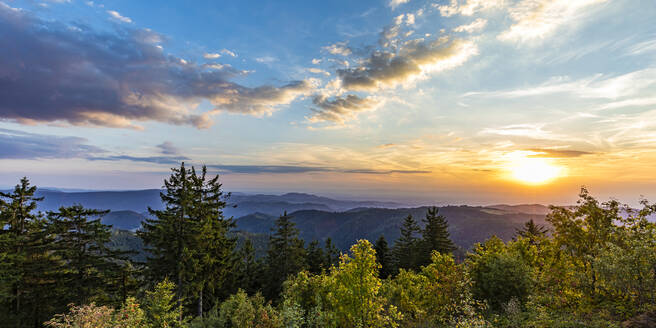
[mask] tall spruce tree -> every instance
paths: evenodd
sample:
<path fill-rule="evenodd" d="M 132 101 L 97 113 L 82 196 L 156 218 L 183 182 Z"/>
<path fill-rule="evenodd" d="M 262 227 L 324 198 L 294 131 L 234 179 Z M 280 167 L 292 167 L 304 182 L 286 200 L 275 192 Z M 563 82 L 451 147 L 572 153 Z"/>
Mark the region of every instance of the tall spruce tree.
<path fill-rule="evenodd" d="M 40 213 L 36 212 L 37 203 L 43 199 L 35 196 L 37 186 L 31 186 L 28 179 L 24 177 L 11 193 L 0 193 L 0 321 L 8 327 L 26 327 L 39 325 L 51 315 L 55 309 L 53 305 L 58 300 L 58 296 L 54 291 L 56 280 L 53 274 L 57 263 L 51 252 L 53 239 L 47 232 L 47 222 Z"/>
<path fill-rule="evenodd" d="M 421 252 L 419 266 L 427 265 L 431 263 L 432 252 L 437 251 L 443 254 L 451 254 L 456 248 L 450 238 L 450 235 L 448 231 L 448 223 L 445 217 L 439 214 L 439 209 L 436 207 L 432 207 L 427 210 L 426 216 L 424 220 L 425 226 L 422 232 L 422 239 L 420 243 Z"/>
<path fill-rule="evenodd" d="M 121 271 L 119 260 L 124 260 L 125 252 L 113 250 L 106 247 L 111 238 L 111 227 L 100 222 L 102 216 L 110 212 L 93 209 L 87 209 L 80 205 L 75 205 L 68 207 L 62 207 L 56 212 L 48 212 L 49 228 L 55 238 L 53 254 L 62 261 L 61 265 L 58 271 L 58 283 L 62 288 L 59 292 L 59 297 L 71 303 L 82 304 L 93 302 L 108 302 L 116 295 L 111 295 L 113 278 Z"/>
<path fill-rule="evenodd" d="M 339 250 L 332 241 L 331 237 L 325 240 L 324 252 L 325 256 L 324 268 L 328 269 L 339 264 L 341 252 Z"/>
<path fill-rule="evenodd" d="M 179 168 L 173 168 L 171 176 L 164 180 L 165 191 L 160 193 L 160 197 L 165 206 L 164 210 L 154 210 L 149 207 L 149 213 L 158 219 L 147 219 L 138 233 L 143 240 L 150 255 L 147 260 L 148 272 L 152 281 L 160 281 L 168 277 L 176 281 L 176 296 L 179 303 L 186 299 L 188 304 L 196 304 L 199 317 L 204 311 L 203 304 L 205 291 L 213 293 L 223 284 L 228 272 L 233 268 L 231 258 L 236 241 L 227 235 L 233 224 L 231 219 L 225 219 L 222 212 L 226 205 L 225 198 L 228 196 L 223 193 L 217 176 L 207 179 L 205 166 L 198 175 L 194 168 L 187 169 L 183 162 Z"/>
<path fill-rule="evenodd" d="M 322 272 L 322 270 L 327 269 L 325 266 L 326 262 L 325 259 L 326 257 L 323 250 L 320 245 L 318 240 L 313 240 L 308 246 L 306 253 L 307 255 L 307 267 L 308 271 L 314 274 L 318 274 Z"/>
<path fill-rule="evenodd" d="M 277 300 L 282 289 L 282 284 L 290 275 L 294 275 L 305 268 L 305 253 L 304 242 L 299 237 L 299 231 L 295 226 L 294 222 L 291 221 L 292 217 L 286 212 L 275 221 L 274 233 L 269 237 L 269 244 L 266 261 L 267 265 L 267 276 L 269 280 L 265 289 L 266 296 L 270 299 Z"/>
<path fill-rule="evenodd" d="M 418 236 L 420 232 L 420 228 L 412 215 L 408 215 L 405 219 L 400 229 L 401 234 L 399 238 L 395 243 L 393 249 L 393 255 L 397 270 L 398 269 L 414 270 L 418 269 L 419 257 L 419 241 Z"/>
<path fill-rule="evenodd" d="M 384 236 L 382 234 L 374 245 L 374 249 L 376 252 L 376 256 L 377 260 L 380 265 L 379 276 L 381 279 L 385 279 L 390 276 L 393 272 L 393 259 L 387 242 Z"/>

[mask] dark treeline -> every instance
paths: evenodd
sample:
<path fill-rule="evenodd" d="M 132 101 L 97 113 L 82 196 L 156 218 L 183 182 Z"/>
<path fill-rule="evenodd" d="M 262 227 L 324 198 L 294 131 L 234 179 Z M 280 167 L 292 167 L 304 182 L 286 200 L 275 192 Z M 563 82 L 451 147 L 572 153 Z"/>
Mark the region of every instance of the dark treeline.
<path fill-rule="evenodd" d="M 146 250 L 146 261 L 135 263 L 133 254 L 111 247 L 112 228 L 99 222 L 105 211 L 72 206 L 45 213 L 37 212 L 36 188 L 24 177 L 12 192 L 0 195 L 0 327 L 338 327 L 620 327 L 650 327 L 656 308 L 656 226 L 646 219 L 656 212 L 656 207 L 644 201 L 642 210 L 633 210 L 614 201 L 600 204 L 583 189 L 577 208 L 553 208 L 547 219 L 553 228 L 549 229 L 530 221 L 518 231 L 514 240 L 506 243 L 495 237 L 475 246 L 461 261 L 455 262 L 446 218 L 435 207 L 428 210 L 421 230 L 416 219 L 409 215 L 400 227 L 401 237 L 392 243 L 382 236 L 373 244 L 363 239 L 343 255 L 330 240 L 304 242 L 287 212 L 275 221 L 264 257 L 256 257 L 252 241 L 246 239 L 239 247 L 234 232 L 234 221 L 223 214 L 231 196 L 223 191 L 217 176 L 208 176 L 204 166 L 200 172 L 180 165 L 165 182 L 161 198 L 166 208 L 149 211 L 151 216 L 137 233 Z"/>

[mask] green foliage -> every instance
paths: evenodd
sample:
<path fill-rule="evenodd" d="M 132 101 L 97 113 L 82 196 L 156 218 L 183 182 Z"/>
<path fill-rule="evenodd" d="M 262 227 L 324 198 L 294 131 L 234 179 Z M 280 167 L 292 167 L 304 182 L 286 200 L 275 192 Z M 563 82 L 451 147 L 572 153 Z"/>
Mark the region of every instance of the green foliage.
<path fill-rule="evenodd" d="M 87 305 L 79 306 L 71 305 L 68 313 L 56 315 L 50 320 L 44 323 L 45 326 L 56 328 L 137 328 L 158 327 L 152 326 L 146 320 L 144 312 L 134 298 L 128 298 L 126 302 L 120 310 L 116 311 L 112 308 L 107 306 L 96 306 L 94 302 Z"/>
<path fill-rule="evenodd" d="M 492 310 L 500 311 L 503 305 L 514 299 L 524 302 L 531 293 L 533 285 L 533 279 L 531 267 L 521 256 L 508 247 L 499 238 L 493 237 L 482 245 L 477 245 L 473 253 L 469 254 L 467 261 L 468 270 L 474 283 L 472 290 L 475 297 L 480 300 L 486 301 Z"/>
<path fill-rule="evenodd" d="M 412 215 L 408 215 L 405 219 L 400 229 L 401 235 L 394 245 L 393 252 L 394 260 L 398 269 L 417 269 L 420 263 L 419 254 L 420 241 L 418 237 L 421 230 L 420 229 Z"/>
<path fill-rule="evenodd" d="M 163 210 L 148 210 L 158 219 L 148 219 L 138 233 L 146 245 L 151 256 L 146 260 L 150 278 L 156 280 L 171 277 L 177 281 L 176 293 L 179 299 L 185 299 L 196 304 L 199 317 L 204 312 L 203 307 L 208 298 L 203 298 L 204 294 L 215 294 L 225 282 L 232 267 L 233 252 L 236 242 L 234 238 L 228 236 L 228 232 L 233 226 L 232 220 L 223 218 L 223 210 L 226 205 L 225 198 L 229 196 L 224 194 L 218 181 L 218 176 L 211 178 L 207 177 L 207 167 L 203 166 L 201 173 L 197 174 L 194 168 L 188 169 L 183 164 L 177 169 L 173 169 L 172 175 L 164 181 L 166 192 L 161 193 L 161 200 L 167 207 Z"/>
<path fill-rule="evenodd" d="M 422 238 L 419 247 L 420 252 L 418 262 L 419 260 L 419 265 L 428 265 L 431 261 L 432 252 L 435 251 L 447 254 L 451 254 L 456 248 L 450 237 L 448 230 L 448 223 L 445 217 L 439 214 L 439 211 L 437 207 L 431 207 L 428 210 L 424 220 L 425 226 L 421 233 L 422 233 Z"/>
<path fill-rule="evenodd" d="M 394 273 L 394 267 L 393 258 L 387 242 L 384 236 L 381 235 L 375 244 L 374 248 L 376 255 L 377 260 L 381 267 L 379 271 L 379 277 L 382 279 L 386 279 Z"/>
<path fill-rule="evenodd" d="M 288 277 L 297 273 L 304 269 L 306 265 L 305 260 L 305 250 L 303 240 L 299 238 L 299 232 L 296 228 L 289 215 L 285 212 L 276 222 L 274 233 L 270 236 L 269 247 L 266 258 L 267 270 L 267 283 L 265 287 L 266 296 L 270 299 L 278 299 L 281 292 L 283 283 Z"/>
<path fill-rule="evenodd" d="M 227 300 L 222 303 L 218 309 L 213 310 L 209 317 L 202 319 L 198 319 L 191 324 L 190 328 L 202 327 L 223 328 L 270 328 L 283 327 L 281 317 L 274 308 L 259 294 L 249 297 L 243 290 L 239 290 L 236 294 L 231 295 Z"/>
<path fill-rule="evenodd" d="M 175 296 L 174 290 L 177 288 L 174 283 L 167 279 L 166 279 L 154 286 L 152 290 L 147 291 L 144 300 L 144 307 L 147 317 L 148 322 L 152 325 L 153 328 L 168 327 L 184 327 L 185 323 L 182 312 L 182 308 Z"/>

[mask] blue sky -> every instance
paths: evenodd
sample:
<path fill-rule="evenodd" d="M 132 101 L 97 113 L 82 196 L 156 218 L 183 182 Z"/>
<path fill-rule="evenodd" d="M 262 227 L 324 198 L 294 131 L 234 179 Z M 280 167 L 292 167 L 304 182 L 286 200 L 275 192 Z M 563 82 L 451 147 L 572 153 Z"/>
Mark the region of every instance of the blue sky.
<path fill-rule="evenodd" d="M 623 0 L 287 1 L 30 1 L 0 1 L 0 47 L 8 50 L 0 54 L 0 185 L 9 185 L 25 174 L 39 185 L 91 189 L 130 189 L 159 187 L 169 168 L 184 160 L 195 165 L 208 164 L 232 190 L 276 192 L 302 191 L 353 197 L 384 198 L 450 203 L 533 202 L 560 203 L 573 201 L 581 184 L 603 197 L 617 197 L 633 203 L 642 195 L 655 199 L 656 116 L 656 2 Z"/>

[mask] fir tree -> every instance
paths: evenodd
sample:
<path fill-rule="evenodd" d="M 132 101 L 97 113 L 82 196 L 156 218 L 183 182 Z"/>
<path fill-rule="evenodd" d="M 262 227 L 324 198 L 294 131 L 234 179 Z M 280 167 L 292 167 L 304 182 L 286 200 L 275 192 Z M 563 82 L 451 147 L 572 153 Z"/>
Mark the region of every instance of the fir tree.
<path fill-rule="evenodd" d="M 451 254 L 456 248 L 450 238 L 448 230 L 448 224 L 445 217 L 439 214 L 439 209 L 436 207 L 432 207 L 427 210 L 426 218 L 424 219 L 425 225 L 422 235 L 421 246 L 420 265 L 427 265 L 431 263 L 432 252 L 437 251 L 443 254 Z"/>
<path fill-rule="evenodd" d="M 307 252 L 307 265 L 308 271 L 314 274 L 318 274 L 322 272 L 322 270 L 326 269 L 325 265 L 326 263 L 325 259 L 326 257 L 323 250 L 319 244 L 319 240 L 314 240 L 308 245 Z"/>
<path fill-rule="evenodd" d="M 47 222 L 40 213 L 36 212 L 37 203 L 44 198 L 35 197 L 36 187 L 30 185 L 29 180 L 24 177 L 11 193 L 0 193 L 0 321 L 10 326 L 20 327 L 37 325 L 48 318 L 54 309 L 52 305 L 58 300 L 58 296 L 54 291 L 55 281 L 52 268 L 56 267 L 56 262 L 51 252 L 53 239 L 47 232 Z"/>
<path fill-rule="evenodd" d="M 545 236 L 548 230 L 543 226 L 536 224 L 531 218 L 529 221 L 525 222 L 524 226 L 520 229 L 516 229 L 515 236 L 517 237 L 528 238 L 531 244 L 536 244 L 537 240 Z"/>
<path fill-rule="evenodd" d="M 325 241 L 324 251 L 325 257 L 324 267 L 327 269 L 331 268 L 333 266 L 338 265 L 340 258 L 340 252 L 333 242 L 331 238 L 327 238 Z"/>
<path fill-rule="evenodd" d="M 385 238 L 382 234 L 374 245 L 374 249 L 376 252 L 376 256 L 377 260 L 381 267 L 379 271 L 379 276 L 381 279 L 385 279 L 390 276 L 393 272 L 393 258 Z"/>
<path fill-rule="evenodd" d="M 58 212 L 48 212 L 48 219 L 50 223 L 49 229 L 55 237 L 53 254 L 59 258 L 62 262 L 58 275 L 58 282 L 63 288 L 60 292 L 60 299 L 67 299 L 71 302 L 84 304 L 95 301 L 108 301 L 112 296 L 107 294 L 111 287 L 111 278 L 120 271 L 119 260 L 123 259 L 124 252 L 112 250 L 104 245 L 110 241 L 111 235 L 111 227 L 100 222 L 100 217 L 109 212 L 84 208 L 80 204 L 68 207 L 61 207 Z"/>
<path fill-rule="evenodd" d="M 291 217 L 286 212 L 275 221 L 274 233 L 269 239 L 269 245 L 266 258 L 267 268 L 268 285 L 265 291 L 266 295 L 269 299 L 277 299 L 281 291 L 283 282 L 291 275 L 298 273 L 305 268 L 305 253 L 304 242 L 299 237 L 299 231 L 291 220 Z"/>
<path fill-rule="evenodd" d="M 184 298 L 196 304 L 199 317 L 203 314 L 204 295 L 206 291 L 211 294 L 222 286 L 233 265 L 232 254 L 236 241 L 227 235 L 233 224 L 231 219 L 225 219 L 222 212 L 226 205 L 225 199 L 228 195 L 224 195 L 217 177 L 207 178 L 207 171 L 205 166 L 198 175 L 194 168 L 187 169 L 182 162 L 180 168 L 174 168 L 170 177 L 164 181 L 166 191 L 159 194 L 166 208 L 162 210 L 149 209 L 149 213 L 158 219 L 147 219 L 138 234 L 144 241 L 151 256 L 147 260 L 148 271 L 152 280 L 161 280 L 167 277 L 171 277 L 177 280 L 176 297 L 180 303 Z"/>
<path fill-rule="evenodd" d="M 405 219 L 401 227 L 401 234 L 399 238 L 395 243 L 393 250 L 394 261 L 398 269 L 417 269 L 419 261 L 418 262 L 419 241 L 418 236 L 420 229 L 412 215 L 408 215 Z"/>

